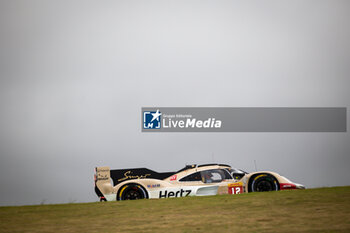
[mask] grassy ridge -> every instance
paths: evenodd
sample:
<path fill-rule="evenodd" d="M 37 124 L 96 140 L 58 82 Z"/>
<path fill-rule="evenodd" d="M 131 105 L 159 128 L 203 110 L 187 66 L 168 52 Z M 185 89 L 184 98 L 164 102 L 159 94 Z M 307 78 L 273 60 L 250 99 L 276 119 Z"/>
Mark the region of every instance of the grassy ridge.
<path fill-rule="evenodd" d="M 0 232 L 204 232 L 327 232 L 350 232 L 350 187 L 327 188 L 261 193 L 254 193 L 235 195 L 228 195 L 201 197 L 193 197 L 153 200 L 145 200 L 99 203 L 47 205 L 12 207 L 0 207 Z"/>

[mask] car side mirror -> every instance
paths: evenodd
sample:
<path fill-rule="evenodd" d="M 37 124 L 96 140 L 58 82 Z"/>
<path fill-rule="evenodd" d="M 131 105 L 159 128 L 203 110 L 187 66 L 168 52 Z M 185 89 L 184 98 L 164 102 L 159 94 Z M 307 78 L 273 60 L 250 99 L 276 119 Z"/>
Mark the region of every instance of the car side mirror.
<path fill-rule="evenodd" d="M 238 180 L 239 180 L 246 174 L 242 173 L 232 172 L 231 174 L 233 178 L 233 179 Z"/>

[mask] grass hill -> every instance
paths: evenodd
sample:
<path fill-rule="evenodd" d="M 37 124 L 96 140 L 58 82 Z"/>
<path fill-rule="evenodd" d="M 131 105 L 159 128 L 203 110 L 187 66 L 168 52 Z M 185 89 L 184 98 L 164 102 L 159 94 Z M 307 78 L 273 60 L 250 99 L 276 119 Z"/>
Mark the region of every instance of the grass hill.
<path fill-rule="evenodd" d="M 143 232 L 350 232 L 350 186 L 340 187 L 324 188 L 248 194 L 199 197 L 192 197 L 152 200 L 142 200 L 117 202 L 46 205 L 10 207 L 0 207 L 0 232 Z"/>

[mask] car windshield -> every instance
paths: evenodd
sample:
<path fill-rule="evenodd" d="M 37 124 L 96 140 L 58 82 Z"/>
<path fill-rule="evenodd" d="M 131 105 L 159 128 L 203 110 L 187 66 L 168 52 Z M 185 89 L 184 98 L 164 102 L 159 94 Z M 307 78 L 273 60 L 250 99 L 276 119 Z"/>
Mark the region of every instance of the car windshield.
<path fill-rule="evenodd" d="M 213 169 L 209 170 L 206 170 L 198 172 L 193 173 L 187 176 L 186 176 L 179 180 L 181 182 L 200 181 L 201 181 L 204 183 L 216 183 L 224 181 L 222 180 L 232 179 L 232 177 L 229 172 L 225 169 Z"/>
<path fill-rule="evenodd" d="M 205 183 L 216 183 L 221 182 L 224 180 L 228 179 L 232 179 L 232 178 L 228 171 L 227 171 L 223 169 L 210 169 L 212 170 L 207 170 L 201 171 L 202 181 Z"/>

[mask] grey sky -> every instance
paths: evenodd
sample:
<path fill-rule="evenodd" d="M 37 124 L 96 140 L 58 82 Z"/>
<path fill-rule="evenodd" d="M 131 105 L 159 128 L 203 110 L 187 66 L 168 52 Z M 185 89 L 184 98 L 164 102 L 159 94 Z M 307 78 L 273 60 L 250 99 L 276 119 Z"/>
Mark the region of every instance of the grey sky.
<path fill-rule="evenodd" d="M 113 168 L 146 167 L 161 171 L 178 170 L 188 163 L 222 162 L 249 171 L 254 171 L 254 159 L 261 170 L 272 170 L 308 187 L 350 185 L 349 165 L 350 137 L 348 133 L 140 133 L 140 112 L 142 106 L 190 107 L 350 107 L 349 81 L 350 69 L 350 1 L 191 1 L 20 1 L 0 0 L 0 205 L 36 204 L 41 202 L 52 203 L 96 201 L 93 186 L 93 170 L 95 166 L 108 165 Z"/>

